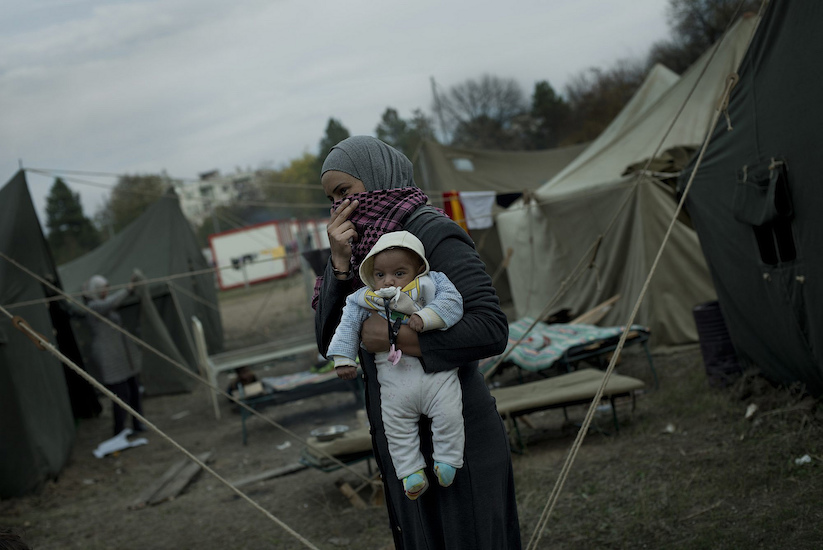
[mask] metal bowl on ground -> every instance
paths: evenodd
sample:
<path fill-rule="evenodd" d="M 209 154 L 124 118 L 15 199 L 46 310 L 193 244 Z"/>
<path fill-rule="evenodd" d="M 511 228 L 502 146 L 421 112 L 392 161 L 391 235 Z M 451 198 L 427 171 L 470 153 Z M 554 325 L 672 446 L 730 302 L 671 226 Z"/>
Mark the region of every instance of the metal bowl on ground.
<path fill-rule="evenodd" d="M 327 427 L 318 428 L 311 431 L 310 435 L 314 437 L 319 441 L 331 441 L 344 435 L 349 429 L 347 425 L 336 425 Z"/>

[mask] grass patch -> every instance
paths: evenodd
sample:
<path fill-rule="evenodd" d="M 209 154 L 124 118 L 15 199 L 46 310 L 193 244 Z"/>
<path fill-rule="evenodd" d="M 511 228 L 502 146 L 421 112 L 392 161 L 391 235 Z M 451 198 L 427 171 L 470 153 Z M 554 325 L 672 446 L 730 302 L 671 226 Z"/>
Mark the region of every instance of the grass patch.
<path fill-rule="evenodd" d="M 818 402 L 794 388 L 775 388 L 754 375 L 748 375 L 726 390 L 710 388 L 699 354 L 693 351 L 666 359 L 665 368 L 658 368 L 661 380 L 660 389 L 642 395 L 633 414 L 627 407 L 620 408 L 621 430 L 617 437 L 592 431 L 582 446 L 540 542 L 542 548 L 796 548 L 819 548 L 823 535 L 823 451 L 823 414 Z M 545 415 L 531 435 L 528 453 L 514 458 L 524 545 L 530 540 L 575 434 L 546 437 L 546 425 L 563 417 Z M 751 419 L 744 418 L 748 405 L 755 404 L 759 409 Z M 794 460 L 809 453 L 812 463 L 799 465 Z M 583 419 L 585 408 L 574 411 L 577 419 Z M 635 372 L 640 363 L 624 367 Z"/>

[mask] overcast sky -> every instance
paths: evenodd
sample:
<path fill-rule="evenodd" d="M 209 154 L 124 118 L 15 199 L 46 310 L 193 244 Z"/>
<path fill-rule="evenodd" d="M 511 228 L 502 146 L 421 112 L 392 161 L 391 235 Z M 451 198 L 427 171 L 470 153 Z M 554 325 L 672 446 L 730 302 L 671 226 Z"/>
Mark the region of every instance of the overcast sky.
<path fill-rule="evenodd" d="M 651 44 L 666 37 L 666 0 L 461 0 L 457 1 L 265 0 L 0 0 L 3 16 L 0 20 L 0 186 L 15 174 L 20 158 L 25 167 L 128 173 L 158 173 L 165 169 L 172 177 L 195 178 L 198 173 L 214 169 L 227 173 L 239 168 L 280 167 L 307 151 L 315 154 L 330 116 L 340 120 L 352 134 L 371 134 L 389 105 L 407 119 L 417 107 L 430 114 L 432 76 L 442 90 L 484 74 L 515 79 L 529 96 L 536 82 L 545 79 L 561 94 L 568 80 L 589 67 L 609 68 L 618 59 L 645 58 Z M 81 195 L 88 216 L 101 206 L 105 190 L 69 182 Z M 31 191 L 43 221 L 43 204 L 54 179 L 28 174 Z"/>

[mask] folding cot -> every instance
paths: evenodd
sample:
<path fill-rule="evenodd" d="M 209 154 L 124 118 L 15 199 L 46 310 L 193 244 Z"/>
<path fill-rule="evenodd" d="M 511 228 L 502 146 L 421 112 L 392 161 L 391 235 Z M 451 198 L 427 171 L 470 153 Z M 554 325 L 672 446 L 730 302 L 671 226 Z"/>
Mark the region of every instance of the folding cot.
<path fill-rule="evenodd" d="M 603 327 L 594 325 L 571 323 L 566 324 L 537 322 L 527 316 L 509 324 L 509 340 L 506 350 L 506 362 L 511 363 L 526 371 L 544 374 L 555 365 L 558 372 L 571 372 L 581 360 L 596 359 L 601 366 L 605 357 L 616 349 L 624 327 L 619 326 Z M 646 354 L 656 388 L 658 386 L 657 376 L 648 344 L 650 334 L 648 328 L 640 325 L 632 325 L 624 346 L 642 345 Z M 493 374 L 492 367 L 497 364 L 498 357 L 492 357 L 481 362 L 480 367 L 487 379 Z M 525 333 L 526 337 L 515 347 L 516 343 Z M 526 331 L 533 325 L 532 329 L 526 335 Z"/>
<path fill-rule="evenodd" d="M 309 370 L 276 377 L 265 377 L 261 379 L 262 394 L 244 396 L 242 388 L 238 395 L 244 403 L 257 411 L 266 406 L 280 404 L 329 392 L 352 391 L 358 403 L 362 402 L 362 383 L 359 377 L 351 381 L 345 381 L 338 378 L 334 372 L 315 373 Z M 198 367 L 202 375 L 214 386 L 218 385 L 217 374 L 241 367 L 254 365 L 315 350 L 316 346 L 314 341 L 283 342 L 274 346 L 254 347 L 213 356 L 208 356 L 202 325 L 197 317 L 192 317 L 193 338 L 198 360 Z M 252 413 L 240 407 L 243 445 L 247 443 L 246 420 Z M 217 399 L 217 391 L 210 391 L 216 419 L 220 419 L 220 412 Z"/>
<path fill-rule="evenodd" d="M 492 389 L 491 394 L 495 399 L 498 412 L 507 422 L 511 437 L 517 447 L 522 448 L 517 418 L 534 412 L 556 408 L 565 408 L 572 406 L 589 403 L 596 395 L 605 375 L 603 371 L 591 367 L 553 377 L 511 386 Z M 322 443 L 313 438 L 309 442 L 347 464 L 372 456 L 371 439 L 367 428 L 359 428 L 348 432 L 338 439 Z M 645 384 L 642 380 L 613 373 L 606 384 L 602 398 L 610 402 L 615 428 L 619 430 L 615 399 L 621 397 L 630 397 L 634 409 L 636 392 L 644 388 Z M 326 471 L 337 469 L 336 465 L 310 447 L 302 450 L 301 461 L 306 465 Z"/>
<path fill-rule="evenodd" d="M 567 420 L 566 408 L 571 406 L 587 404 L 594 398 L 605 377 L 605 372 L 592 368 L 586 368 L 556 376 L 522 384 L 491 389 L 492 396 L 496 399 L 497 410 L 509 426 L 510 437 L 516 442 L 518 448 L 523 448 L 516 419 L 535 412 L 562 407 Z M 615 431 L 619 431 L 619 426 L 615 399 L 621 397 L 631 397 L 634 410 L 636 392 L 644 388 L 645 384 L 642 380 L 628 376 L 612 373 L 607 382 L 601 399 L 610 401 Z"/>

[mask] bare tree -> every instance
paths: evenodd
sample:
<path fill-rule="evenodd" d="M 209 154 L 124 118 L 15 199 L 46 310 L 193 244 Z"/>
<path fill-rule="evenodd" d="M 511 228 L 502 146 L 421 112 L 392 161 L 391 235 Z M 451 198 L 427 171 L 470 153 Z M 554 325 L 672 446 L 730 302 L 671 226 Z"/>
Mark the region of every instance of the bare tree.
<path fill-rule="evenodd" d="M 447 94 L 437 96 L 433 107 L 435 111 L 444 121 L 453 145 L 482 148 L 509 149 L 520 149 L 525 147 L 527 129 L 522 124 L 521 117 L 530 111 L 525 95 L 517 82 L 512 79 L 504 79 L 486 74 L 478 80 L 468 80 L 452 87 Z"/>
<path fill-rule="evenodd" d="M 589 141 L 597 137 L 620 111 L 642 83 L 645 73 L 642 63 L 631 60 L 620 60 L 613 69 L 592 68 L 577 75 L 566 87 L 566 95 L 571 109 L 569 131 L 560 144 L 567 145 Z"/>
<path fill-rule="evenodd" d="M 761 0 L 669 0 L 667 11 L 667 20 L 672 32 L 672 39 L 659 42 L 653 45 L 648 60 L 649 67 L 656 63 L 661 63 L 678 73 L 685 71 L 699 56 L 720 39 L 725 31 L 737 18 L 746 13 L 756 12 L 761 4 Z"/>
<path fill-rule="evenodd" d="M 95 219 L 99 226 L 108 228 L 110 232 L 118 232 L 138 217 L 150 206 L 159 199 L 174 184 L 167 174 L 163 173 L 159 175 L 126 175 L 120 176 L 107 201 L 95 214 Z"/>

